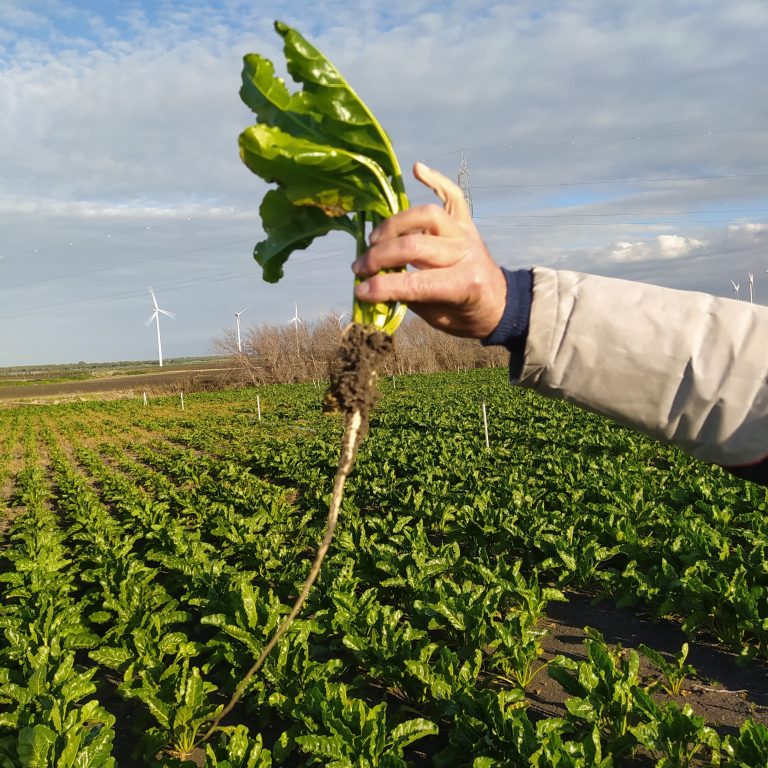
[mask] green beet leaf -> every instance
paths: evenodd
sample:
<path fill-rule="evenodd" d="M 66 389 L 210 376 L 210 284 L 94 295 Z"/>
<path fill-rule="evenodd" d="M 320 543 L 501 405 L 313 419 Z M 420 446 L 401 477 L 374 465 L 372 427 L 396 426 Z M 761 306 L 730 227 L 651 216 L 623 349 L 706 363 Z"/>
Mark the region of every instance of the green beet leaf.
<path fill-rule="evenodd" d="M 348 217 L 334 217 L 326 215 L 321 209 L 307 206 L 297 206 L 287 199 L 283 190 L 271 190 L 264 197 L 260 209 L 264 229 L 268 237 L 256 245 L 254 256 L 263 269 L 263 277 L 268 282 L 276 282 L 284 275 L 282 266 L 293 251 L 307 248 L 315 238 L 326 234 L 335 228 L 354 234 L 354 228 Z"/>
<path fill-rule="evenodd" d="M 307 248 L 315 239 L 333 230 L 347 231 L 357 239 L 357 254 L 366 248 L 366 228 L 409 206 L 399 165 L 387 133 L 333 64 L 297 31 L 278 21 L 274 27 L 283 39 L 287 70 L 302 89 L 294 94 L 276 74 L 272 62 L 254 52 L 245 56 L 240 96 L 257 116 L 257 123 L 241 133 L 239 141 L 241 159 L 252 172 L 278 188 L 268 191 L 260 208 L 266 239 L 257 244 L 253 253 L 267 282 L 277 282 L 283 275 L 283 265 L 293 251 Z M 395 305 L 369 305 L 354 301 L 354 321 L 369 323 L 392 333 L 404 316 L 404 308 Z"/>
<path fill-rule="evenodd" d="M 57 739 L 56 733 L 42 723 L 34 726 L 22 728 L 19 733 L 17 749 L 20 763 L 27 768 L 46 768 L 50 767 L 49 754 Z"/>
<path fill-rule="evenodd" d="M 314 206 L 330 216 L 339 216 L 358 211 L 375 213 L 383 218 L 396 210 L 397 203 L 395 195 L 380 166 L 369 158 L 340 148 L 293 137 L 277 128 L 257 124 L 245 130 L 240 137 L 241 156 L 244 163 L 254 172 L 269 182 L 279 183 L 287 198 L 296 206 Z"/>
<path fill-rule="evenodd" d="M 415 718 L 399 724 L 392 731 L 391 735 L 392 739 L 398 748 L 402 748 L 415 741 L 430 735 L 436 735 L 439 731 L 438 726 L 431 721 L 424 718 Z"/>

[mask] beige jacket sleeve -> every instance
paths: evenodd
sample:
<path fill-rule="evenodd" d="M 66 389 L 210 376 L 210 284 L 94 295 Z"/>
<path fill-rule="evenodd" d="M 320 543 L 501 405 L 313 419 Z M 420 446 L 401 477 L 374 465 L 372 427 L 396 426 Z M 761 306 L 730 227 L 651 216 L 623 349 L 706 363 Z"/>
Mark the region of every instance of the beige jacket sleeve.
<path fill-rule="evenodd" d="M 524 362 L 518 383 L 551 396 L 562 398 L 604 415 L 658 439 L 677 445 L 693 456 L 726 466 L 756 463 L 768 456 L 768 307 L 697 293 L 538 267 L 533 271 L 533 300 Z"/>

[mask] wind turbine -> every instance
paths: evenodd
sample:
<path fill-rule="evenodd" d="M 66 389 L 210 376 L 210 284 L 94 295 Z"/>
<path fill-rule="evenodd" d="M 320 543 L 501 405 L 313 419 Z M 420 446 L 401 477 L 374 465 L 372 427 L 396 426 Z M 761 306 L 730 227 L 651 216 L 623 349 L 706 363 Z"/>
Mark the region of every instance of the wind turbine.
<path fill-rule="evenodd" d="M 159 308 L 153 289 L 150 286 L 148 289 L 154 305 L 154 310 L 151 316 L 147 320 L 145 324 L 149 326 L 153 320 L 156 322 L 157 335 L 158 351 L 159 366 L 163 367 L 163 362 L 161 340 L 159 318 L 160 314 L 163 314 L 175 320 L 175 314 Z"/>
<path fill-rule="evenodd" d="M 240 315 L 249 309 L 251 305 L 239 311 L 239 312 L 234 310 L 229 306 L 224 304 L 225 307 L 234 313 L 236 321 L 236 334 L 238 350 L 240 352 L 242 352 L 241 338 L 240 327 Z"/>
<path fill-rule="evenodd" d="M 736 295 L 736 298 L 738 301 L 739 297 L 739 292 L 740 284 L 735 282 L 731 279 L 731 284 Z"/>
<path fill-rule="evenodd" d="M 295 311 L 294 316 L 289 322 L 289 324 L 294 324 L 295 328 L 296 350 L 297 361 L 298 360 L 299 354 L 299 325 L 303 323 L 298 315 L 298 308 L 295 302 Z"/>
<path fill-rule="evenodd" d="M 752 272 L 748 272 L 749 288 L 750 303 L 753 303 L 754 293 L 754 276 Z"/>

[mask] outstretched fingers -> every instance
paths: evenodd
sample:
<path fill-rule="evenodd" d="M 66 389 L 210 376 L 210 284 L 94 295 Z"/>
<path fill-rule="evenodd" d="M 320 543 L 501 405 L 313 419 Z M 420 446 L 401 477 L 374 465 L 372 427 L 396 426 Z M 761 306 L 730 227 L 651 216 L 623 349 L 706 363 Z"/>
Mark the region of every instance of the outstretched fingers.
<path fill-rule="evenodd" d="M 355 288 L 357 299 L 369 302 L 403 301 L 431 324 L 457 335 L 483 338 L 493 331 L 502 316 L 506 298 L 506 280 L 501 270 L 490 256 L 474 224 L 462 192 L 450 179 L 418 162 L 414 167 L 415 176 L 436 193 L 444 205 L 429 204 L 402 211 L 381 222 L 371 235 L 371 246 L 353 263 L 353 270 L 361 281 Z M 410 266 L 413 270 L 403 271 Z"/>
<path fill-rule="evenodd" d="M 423 233 L 438 236 L 454 236 L 464 232 L 468 227 L 472 227 L 472 218 L 462 192 L 452 181 L 437 171 L 417 162 L 414 166 L 414 174 L 418 180 L 433 190 L 443 203 L 443 207 L 433 204 L 422 205 L 402 211 L 395 216 L 386 219 L 372 232 L 370 240 L 372 244 L 388 239 L 415 233 Z"/>
<path fill-rule="evenodd" d="M 445 206 L 427 204 L 408 209 L 382 221 L 372 233 L 370 238 L 371 248 L 352 266 L 357 275 L 372 275 L 383 269 L 396 269 L 410 266 L 420 269 L 447 267 L 467 256 L 469 241 L 474 241 L 476 234 L 472 219 L 461 190 L 445 176 L 421 163 L 415 163 L 414 170 L 416 177 L 436 193 Z"/>
<path fill-rule="evenodd" d="M 413 172 L 416 178 L 424 184 L 430 187 L 442 201 L 446 212 L 452 220 L 460 225 L 471 224 L 472 218 L 462 190 L 446 176 L 418 161 L 413 168 Z"/>

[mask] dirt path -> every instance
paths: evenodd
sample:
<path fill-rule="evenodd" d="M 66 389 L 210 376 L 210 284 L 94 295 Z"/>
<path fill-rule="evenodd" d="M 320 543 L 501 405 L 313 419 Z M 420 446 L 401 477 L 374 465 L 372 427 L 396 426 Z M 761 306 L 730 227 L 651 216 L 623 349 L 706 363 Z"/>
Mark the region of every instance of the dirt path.
<path fill-rule="evenodd" d="M 225 367 L 200 367 L 202 368 L 175 369 L 153 373 L 107 377 L 78 381 L 50 383 L 44 381 L 19 385 L 0 386 L 0 402 L 45 399 L 67 396 L 86 395 L 124 391 L 140 392 L 146 390 L 171 387 L 192 378 L 196 379 L 209 378 L 225 374 L 232 369 Z"/>

